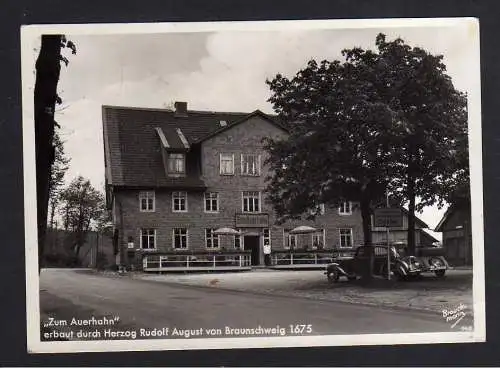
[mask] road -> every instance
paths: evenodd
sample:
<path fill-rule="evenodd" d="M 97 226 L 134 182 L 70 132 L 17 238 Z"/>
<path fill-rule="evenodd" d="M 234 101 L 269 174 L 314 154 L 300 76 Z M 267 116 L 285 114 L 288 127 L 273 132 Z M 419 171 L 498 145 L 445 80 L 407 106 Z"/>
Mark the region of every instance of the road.
<path fill-rule="evenodd" d="M 138 328 L 159 329 L 164 328 L 191 329 L 232 328 L 279 327 L 289 329 L 290 325 L 310 325 L 310 335 L 318 335 L 376 333 L 397 333 L 451 331 L 450 326 L 441 316 L 413 311 L 405 311 L 356 305 L 339 302 L 313 300 L 296 297 L 252 294 L 248 292 L 241 292 L 180 285 L 174 285 L 115 276 L 105 276 L 98 274 L 73 270 L 50 269 L 42 271 L 40 278 L 42 316 L 51 316 L 59 319 L 86 318 L 92 316 L 119 316 L 121 325 Z M 304 335 L 309 334 L 304 329 Z"/>

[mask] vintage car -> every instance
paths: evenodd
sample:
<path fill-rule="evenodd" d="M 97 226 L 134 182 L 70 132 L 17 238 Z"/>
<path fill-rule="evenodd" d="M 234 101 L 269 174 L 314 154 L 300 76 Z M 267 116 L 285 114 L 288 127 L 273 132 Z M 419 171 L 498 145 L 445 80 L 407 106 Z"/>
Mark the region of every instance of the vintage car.
<path fill-rule="evenodd" d="M 422 265 L 422 273 L 434 273 L 438 278 L 444 277 L 446 272 L 450 267 L 447 261 L 444 256 L 445 252 L 444 248 L 438 244 L 434 244 L 433 246 L 423 247 L 417 247 L 415 252 L 420 264 Z M 404 257 L 406 253 L 406 244 L 395 244 L 397 250 L 400 255 Z"/>
<path fill-rule="evenodd" d="M 388 249 L 390 253 L 390 258 L 389 258 L 391 273 L 400 279 L 406 279 L 419 276 L 423 271 L 423 266 L 415 256 L 401 256 L 396 247 L 392 245 L 388 248 L 387 245 L 378 245 L 368 246 L 364 245 L 357 248 L 352 255 L 344 254 L 334 256 L 334 261 L 326 267 L 325 273 L 329 281 L 334 282 L 338 282 L 340 277 L 347 277 L 348 280 L 354 280 L 361 276 L 366 268 L 370 253 L 371 248 L 373 248 L 374 256 L 374 262 L 373 273 L 378 276 L 387 277 L 388 275 L 387 269 L 388 265 Z"/>

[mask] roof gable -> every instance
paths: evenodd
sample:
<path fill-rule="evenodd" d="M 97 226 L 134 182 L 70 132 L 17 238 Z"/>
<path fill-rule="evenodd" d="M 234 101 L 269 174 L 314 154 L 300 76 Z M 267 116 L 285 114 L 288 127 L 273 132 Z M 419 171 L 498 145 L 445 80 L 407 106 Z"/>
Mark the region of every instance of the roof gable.
<path fill-rule="evenodd" d="M 154 187 L 169 186 L 172 179 L 166 176 L 162 150 L 179 150 L 193 152 L 188 154 L 196 155 L 196 144 L 201 142 L 249 119 L 254 116 L 259 116 L 283 128 L 269 116 L 258 110 L 251 113 L 199 111 L 187 110 L 187 114 L 182 115 L 176 114 L 173 110 L 114 106 L 105 105 L 102 109 L 103 129 L 107 180 L 109 184 L 117 186 L 150 186 Z"/>
<path fill-rule="evenodd" d="M 257 116 L 267 121 L 276 126 L 282 130 L 288 133 L 288 129 L 282 124 L 278 122 L 276 118 L 273 119 L 271 116 L 266 114 L 259 110 L 255 110 L 255 111 L 243 117 L 242 118 L 224 126 L 210 133 L 206 136 L 198 141 L 197 143 L 203 142 L 215 136 L 228 130 L 251 119 L 252 118 Z"/>

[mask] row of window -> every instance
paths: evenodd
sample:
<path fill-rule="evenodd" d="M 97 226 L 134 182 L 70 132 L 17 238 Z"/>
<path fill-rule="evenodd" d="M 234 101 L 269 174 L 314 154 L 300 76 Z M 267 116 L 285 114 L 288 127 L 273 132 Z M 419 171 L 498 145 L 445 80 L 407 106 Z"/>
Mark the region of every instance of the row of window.
<path fill-rule="evenodd" d="M 261 155 L 257 154 L 240 154 L 240 174 L 247 176 L 257 176 L 261 175 Z M 220 175 L 235 175 L 235 155 L 232 153 L 221 153 L 219 159 L 220 161 L 219 168 Z"/>
<path fill-rule="evenodd" d="M 172 247 L 175 249 L 188 249 L 189 232 L 187 228 L 174 228 L 172 231 Z M 156 229 L 141 229 L 140 245 L 141 249 L 156 249 Z M 353 237 L 352 228 L 341 228 L 339 231 L 339 246 L 342 248 L 351 248 L 353 245 Z M 205 228 L 205 246 L 209 249 L 218 249 L 220 245 L 219 235 L 214 235 L 214 228 Z M 325 232 L 324 229 L 311 235 L 312 246 L 320 249 L 324 247 L 325 241 Z M 287 249 L 293 249 L 297 248 L 298 240 L 297 235 L 284 232 L 284 247 Z M 271 246 L 271 232 L 268 227 L 263 230 L 263 246 Z M 243 245 L 243 239 L 241 235 L 234 235 L 233 241 L 234 248 L 241 249 Z"/>
<path fill-rule="evenodd" d="M 261 212 L 261 191 L 242 191 L 242 212 L 249 213 L 256 213 Z M 139 194 L 139 206 L 141 212 L 155 212 L 155 191 L 141 191 Z M 176 191 L 172 193 L 172 212 L 188 212 L 188 194 L 184 191 Z M 204 192 L 204 211 L 210 213 L 215 213 L 219 212 L 219 193 L 215 192 Z M 351 202 L 344 202 L 339 206 L 338 213 L 342 215 L 350 215 L 352 212 L 352 207 Z M 319 214 L 325 214 L 324 205 L 320 205 Z"/>
<path fill-rule="evenodd" d="M 257 176 L 261 175 L 261 155 L 257 154 L 240 154 L 240 174 L 247 176 Z M 167 161 L 167 170 L 170 176 L 181 176 L 186 174 L 186 161 L 185 154 L 179 153 L 169 153 Z M 235 155 L 232 153 L 221 153 L 219 157 L 219 169 L 220 175 L 235 175 Z"/>

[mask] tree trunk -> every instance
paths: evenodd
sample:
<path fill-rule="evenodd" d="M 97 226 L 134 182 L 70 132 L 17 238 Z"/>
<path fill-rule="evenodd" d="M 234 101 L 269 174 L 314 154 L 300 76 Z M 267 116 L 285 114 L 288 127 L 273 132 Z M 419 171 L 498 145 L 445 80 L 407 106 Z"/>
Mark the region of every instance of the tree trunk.
<path fill-rule="evenodd" d="M 55 198 L 52 198 L 50 201 L 50 207 L 51 207 L 49 224 L 49 228 L 52 229 L 54 228 L 54 223 L 55 209 L 57 205 L 57 202 Z"/>
<path fill-rule="evenodd" d="M 365 272 L 362 276 L 365 281 L 369 280 L 373 277 L 374 263 L 374 253 L 372 245 L 372 236 L 371 215 L 370 200 L 363 198 L 360 204 L 361 209 L 362 223 L 364 239 L 364 245 L 370 246 L 370 250 L 368 258 L 366 260 L 366 264 L 364 268 Z"/>
<path fill-rule="evenodd" d="M 408 218 L 407 242 L 408 252 L 409 255 L 415 255 L 416 251 L 415 236 L 415 203 L 416 199 L 415 192 L 415 179 L 410 176 L 408 182 L 408 197 L 409 201 Z"/>
<path fill-rule="evenodd" d="M 36 62 L 36 77 L 34 93 L 35 146 L 36 162 L 37 206 L 39 272 L 42 265 L 45 239 L 47 227 L 47 218 L 49 195 L 49 186 L 51 170 L 51 166 L 54 159 L 53 141 L 54 131 L 54 113 L 57 97 L 57 86 L 60 73 L 61 39 L 61 35 L 42 35 L 40 54 Z"/>

